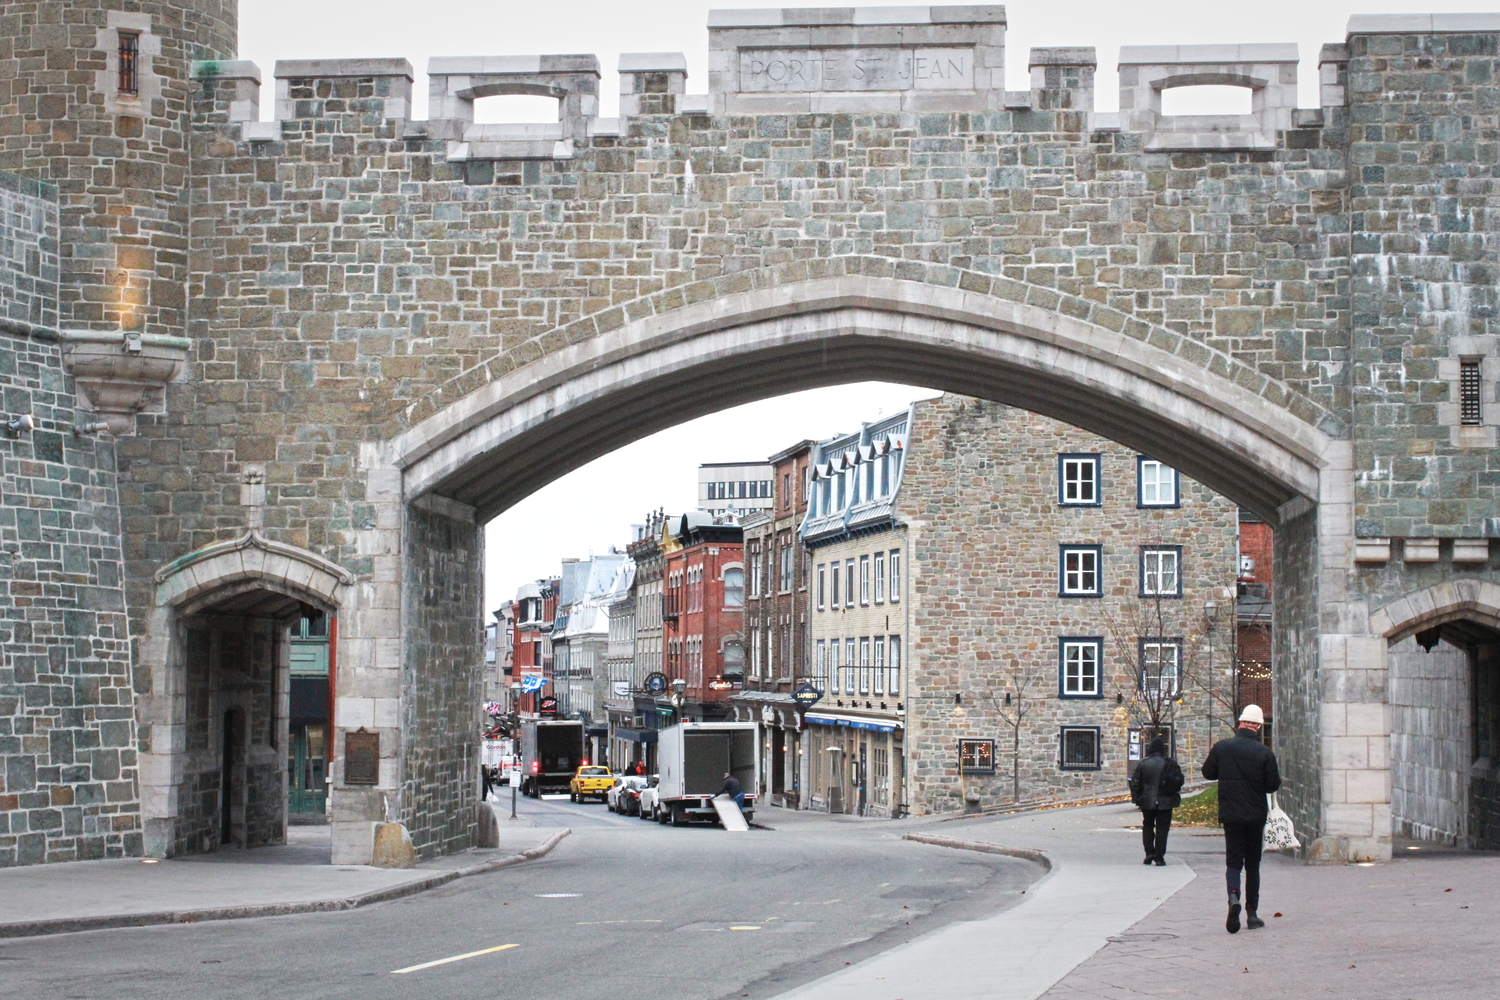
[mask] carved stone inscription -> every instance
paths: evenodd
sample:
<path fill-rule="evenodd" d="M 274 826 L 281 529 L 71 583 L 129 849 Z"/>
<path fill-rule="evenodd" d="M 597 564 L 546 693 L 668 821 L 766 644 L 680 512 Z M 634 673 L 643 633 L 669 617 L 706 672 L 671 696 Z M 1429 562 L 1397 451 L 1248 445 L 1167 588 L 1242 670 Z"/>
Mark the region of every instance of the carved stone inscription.
<path fill-rule="evenodd" d="M 889 46 L 868 48 L 740 49 L 740 88 L 742 92 L 767 93 L 823 91 L 838 92 L 878 90 L 974 90 L 974 50 L 970 47 L 940 47 L 906 48 Z"/>

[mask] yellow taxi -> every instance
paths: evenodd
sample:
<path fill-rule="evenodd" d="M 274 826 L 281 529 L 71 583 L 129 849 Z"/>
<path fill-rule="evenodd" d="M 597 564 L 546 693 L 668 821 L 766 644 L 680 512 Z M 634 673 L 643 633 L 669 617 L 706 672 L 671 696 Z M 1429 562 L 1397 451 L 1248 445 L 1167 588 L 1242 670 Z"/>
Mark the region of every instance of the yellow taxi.
<path fill-rule="evenodd" d="M 583 766 L 578 768 L 570 781 L 570 801 L 577 803 L 583 802 L 588 798 L 595 797 L 602 802 L 606 799 L 608 791 L 615 783 L 615 777 L 606 766 Z"/>

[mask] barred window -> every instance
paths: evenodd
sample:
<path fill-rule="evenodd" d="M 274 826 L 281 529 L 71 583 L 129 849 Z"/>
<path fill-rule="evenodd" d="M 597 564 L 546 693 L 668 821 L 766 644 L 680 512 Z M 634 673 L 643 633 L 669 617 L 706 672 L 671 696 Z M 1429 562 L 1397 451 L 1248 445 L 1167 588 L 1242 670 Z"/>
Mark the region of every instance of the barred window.
<path fill-rule="evenodd" d="M 139 33 L 121 31 L 119 35 L 118 54 L 118 92 L 123 95 L 136 95 L 139 90 L 138 72 L 139 58 Z"/>
<path fill-rule="evenodd" d="M 1093 727 L 1062 727 L 1060 734 L 1060 765 L 1061 769 L 1094 770 L 1101 768 L 1100 739 L 1100 729 Z"/>
<path fill-rule="evenodd" d="M 1481 383 L 1480 362 L 1476 360 L 1460 360 L 1460 425 L 1477 426 L 1482 423 Z"/>

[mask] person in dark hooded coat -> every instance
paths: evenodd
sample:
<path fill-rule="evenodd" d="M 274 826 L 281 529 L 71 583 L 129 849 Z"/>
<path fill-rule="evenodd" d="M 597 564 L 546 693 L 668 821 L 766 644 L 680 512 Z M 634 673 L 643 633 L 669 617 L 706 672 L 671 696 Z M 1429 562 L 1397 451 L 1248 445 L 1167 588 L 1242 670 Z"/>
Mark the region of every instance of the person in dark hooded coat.
<path fill-rule="evenodd" d="M 1160 736 L 1153 738 L 1148 746 L 1146 757 L 1139 764 L 1130 780 L 1132 800 L 1142 813 L 1142 835 L 1145 857 L 1143 864 L 1165 865 L 1164 858 L 1173 809 L 1180 805 L 1180 791 L 1185 779 L 1180 767 L 1175 760 L 1166 756 L 1166 746 Z"/>

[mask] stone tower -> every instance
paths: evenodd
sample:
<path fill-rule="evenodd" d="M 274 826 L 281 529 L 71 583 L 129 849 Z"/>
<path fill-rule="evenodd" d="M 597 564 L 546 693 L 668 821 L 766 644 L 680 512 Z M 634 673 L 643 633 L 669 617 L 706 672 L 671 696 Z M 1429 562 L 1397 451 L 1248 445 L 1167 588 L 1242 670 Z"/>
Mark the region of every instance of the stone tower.
<path fill-rule="evenodd" d="M 186 325 L 188 198 L 188 146 L 193 60 L 233 58 L 237 37 L 237 1 L 233 0 L 32 0 L 8 4 L 0 17 L 0 120 L 21 130 L 0 140 L 0 169 L 56 186 L 59 200 L 61 270 L 57 324 L 62 329 L 183 336 Z"/>

